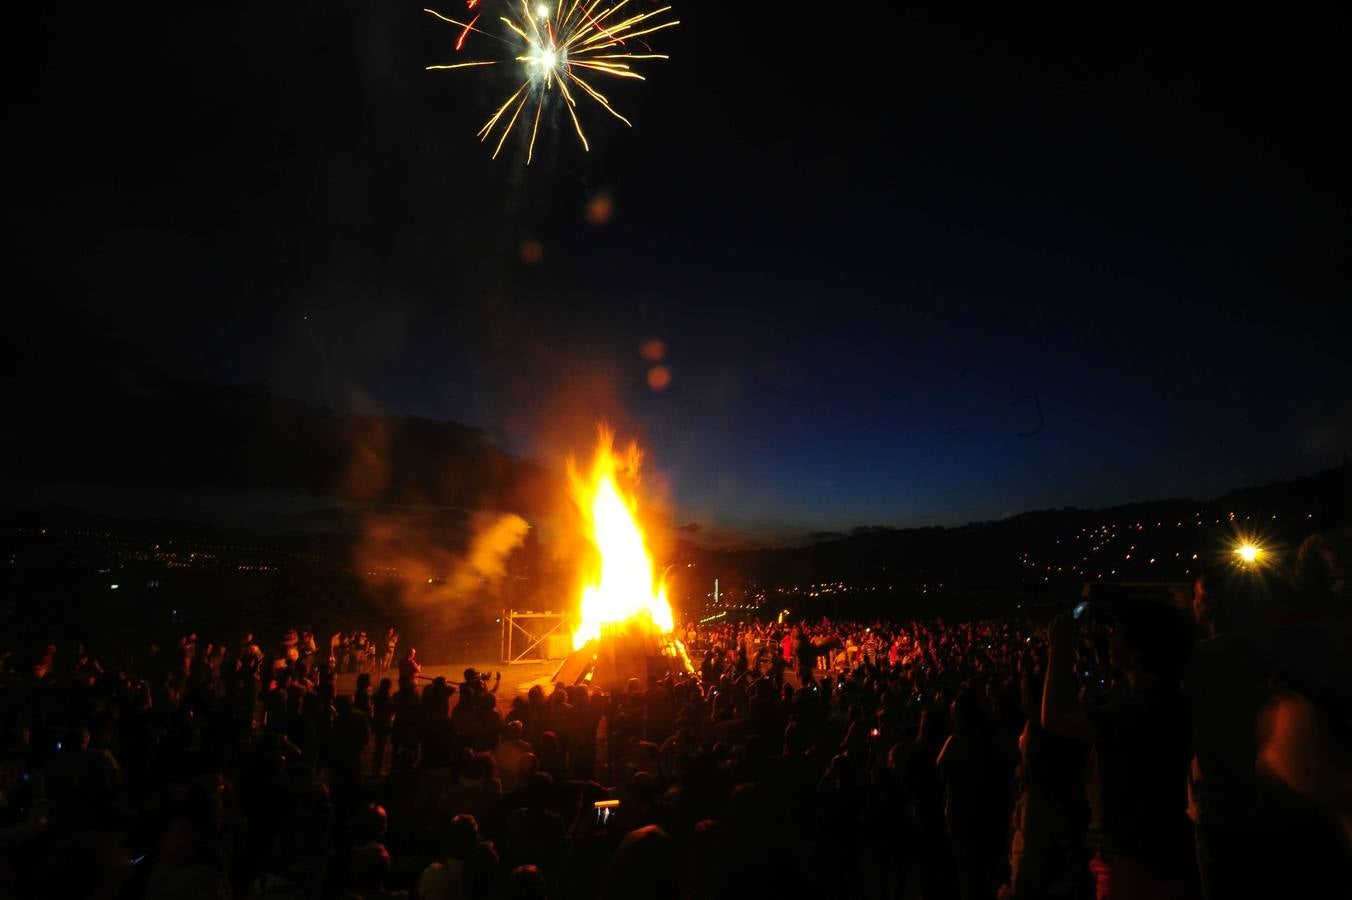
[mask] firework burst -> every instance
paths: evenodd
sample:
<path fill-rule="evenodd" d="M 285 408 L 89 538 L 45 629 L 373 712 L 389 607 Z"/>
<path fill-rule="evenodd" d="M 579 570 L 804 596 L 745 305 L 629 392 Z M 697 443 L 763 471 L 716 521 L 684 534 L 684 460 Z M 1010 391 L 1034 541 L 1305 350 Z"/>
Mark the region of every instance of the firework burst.
<path fill-rule="evenodd" d="M 510 14 L 497 17 L 504 29 L 498 35 L 482 29 L 477 24 L 483 15 L 479 0 L 466 0 L 473 18 L 462 22 L 430 9 L 424 11 L 460 29 L 455 48 L 460 51 L 472 33 L 500 42 L 509 52 L 500 58 L 427 66 L 428 70 L 474 68 L 516 63 L 524 69 L 524 79 L 476 134 L 483 143 L 496 136 L 495 159 L 518 122 L 529 122 L 530 134 L 526 163 L 530 165 L 542 111 L 554 96 L 560 97 L 585 151 L 590 148 L 577 114 L 577 94 L 585 95 L 626 125 L 632 125 L 588 79 L 596 75 L 644 80 L 632 67 L 633 62 L 669 58 L 664 54 L 653 53 L 642 37 L 679 24 L 677 20 L 663 17 L 672 10 L 669 5 L 643 13 L 619 15 L 631 0 L 556 0 L 552 3 L 523 0 L 506 5 Z M 639 44 L 648 52 L 636 53 L 633 44 Z M 521 115 L 533 101 L 534 110 Z"/>

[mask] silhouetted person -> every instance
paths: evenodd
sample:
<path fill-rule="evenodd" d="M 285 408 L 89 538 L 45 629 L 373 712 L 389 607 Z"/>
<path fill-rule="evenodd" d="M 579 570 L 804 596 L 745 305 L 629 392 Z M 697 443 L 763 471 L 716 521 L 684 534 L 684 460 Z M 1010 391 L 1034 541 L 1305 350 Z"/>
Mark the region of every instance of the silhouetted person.
<path fill-rule="evenodd" d="M 995 856 L 999 850 L 998 835 L 1003 833 L 1005 823 L 992 813 L 993 793 L 1004 788 L 993 779 L 995 765 L 990 724 L 984 707 L 977 695 L 966 693 L 951 705 L 953 731 L 938 756 L 937 765 L 945 783 L 945 820 L 957 867 L 959 882 L 959 895 L 965 900 L 987 897 L 991 892 L 990 880 Z"/>
<path fill-rule="evenodd" d="M 504 892 L 504 900 L 548 900 L 549 893 L 547 889 L 546 880 L 536 866 L 527 864 L 516 867 L 508 876 Z"/>
<path fill-rule="evenodd" d="M 450 821 L 441 837 L 441 857 L 426 868 L 418 881 L 417 890 L 419 900 L 457 900 L 466 896 L 465 873 L 467 862 L 479 841 L 478 824 L 472 815 L 457 815 Z"/>
<path fill-rule="evenodd" d="M 795 650 L 800 686 L 807 686 L 813 678 L 818 652 L 808 634 L 800 627 L 796 635 Z"/>
<path fill-rule="evenodd" d="M 391 680 L 383 677 L 372 699 L 371 705 L 372 711 L 371 729 L 374 739 L 373 764 L 373 776 L 378 777 L 382 774 L 386 749 L 389 743 L 392 731 L 394 715 L 394 701 L 391 691 Z"/>
<path fill-rule="evenodd" d="M 391 868 L 390 855 L 384 846 L 379 843 L 371 843 L 361 847 L 355 852 L 352 863 L 352 891 L 365 900 L 403 900 L 409 896 L 404 890 L 390 891 L 385 889 L 385 881 L 389 876 Z"/>
<path fill-rule="evenodd" d="M 1126 690 L 1102 703 L 1084 704 L 1077 695 L 1074 650 L 1076 623 L 1068 614 L 1059 615 L 1050 624 L 1048 659 L 1042 706 L 1042 725 L 1048 732 L 1091 742 L 1088 776 L 1090 815 L 1089 841 L 1094 857 L 1089 864 L 1102 900 L 1190 897 L 1195 874 L 1190 823 L 1186 815 L 1186 783 L 1190 754 L 1190 724 L 1186 699 L 1177 685 L 1190 643 L 1191 627 L 1175 610 L 1157 603 L 1123 604 L 1108 633 L 1109 663 L 1126 678 Z"/>
<path fill-rule="evenodd" d="M 667 833 L 657 826 L 646 826 L 628 833 L 621 842 L 607 870 L 601 894 L 602 900 L 625 900 L 640 897 L 656 900 L 676 900 L 679 896 L 679 879 L 675 876 L 677 860 L 674 847 Z"/>
<path fill-rule="evenodd" d="M 410 647 L 407 651 L 404 659 L 399 662 L 399 682 L 401 687 L 412 687 L 416 678 L 421 670 L 421 666 L 416 660 L 416 648 Z"/>

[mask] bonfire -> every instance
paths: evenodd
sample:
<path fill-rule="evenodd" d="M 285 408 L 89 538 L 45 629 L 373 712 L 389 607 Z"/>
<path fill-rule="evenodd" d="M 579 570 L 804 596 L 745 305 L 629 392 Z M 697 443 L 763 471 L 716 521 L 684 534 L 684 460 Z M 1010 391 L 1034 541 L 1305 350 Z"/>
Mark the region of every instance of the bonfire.
<path fill-rule="evenodd" d="M 602 426 L 589 470 L 580 469 L 572 459 L 568 464 L 569 489 L 585 536 L 596 554 L 585 568 L 578 615 L 573 633 L 573 653 L 558 670 L 554 680 L 569 683 L 590 683 L 613 690 L 621 688 L 631 678 L 692 671 L 684 646 L 673 636 L 674 620 L 665 585 L 656 568 L 639 520 L 635 486 L 641 457 L 636 444 L 631 444 L 623 455 L 615 453 L 613 433 Z"/>

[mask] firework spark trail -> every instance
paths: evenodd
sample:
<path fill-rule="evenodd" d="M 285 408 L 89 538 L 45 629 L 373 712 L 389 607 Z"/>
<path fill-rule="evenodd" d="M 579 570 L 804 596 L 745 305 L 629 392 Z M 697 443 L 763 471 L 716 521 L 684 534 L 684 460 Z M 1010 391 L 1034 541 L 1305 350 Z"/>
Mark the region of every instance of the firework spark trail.
<path fill-rule="evenodd" d="M 475 15 L 464 28 L 455 45 L 455 49 L 458 53 L 462 50 L 466 39 L 481 15 L 481 13 Z"/>
<path fill-rule="evenodd" d="M 466 23 L 446 16 L 434 10 L 424 8 L 424 11 L 432 15 L 442 21 L 464 28 L 469 28 L 470 31 L 487 36 L 496 40 L 502 40 L 501 38 L 488 32 L 472 27 L 472 23 Z M 475 20 L 480 16 L 476 15 Z"/>
<path fill-rule="evenodd" d="M 585 152 L 591 149 L 577 113 L 577 103 L 569 86 L 570 81 L 608 113 L 632 128 L 632 123 L 612 106 L 608 98 L 574 70 L 581 70 L 617 78 L 646 80 L 630 65 L 637 61 L 670 58 L 654 51 L 641 37 L 680 24 L 676 19 L 657 20 L 672 9 L 671 5 L 618 18 L 631 0 L 565 0 L 555 3 L 520 0 L 519 4 L 503 3 L 509 14 L 498 17 L 505 30 L 497 35 L 476 27 L 483 10 L 478 11 L 469 22 L 462 22 L 428 8 L 423 11 L 461 29 L 454 50 L 461 51 L 471 33 L 487 36 L 511 49 L 501 58 L 429 65 L 428 70 L 484 67 L 515 62 L 525 67 L 525 78 L 475 135 L 485 143 L 506 119 L 496 141 L 493 158 L 497 157 L 530 99 L 535 103 L 525 164 L 530 165 L 543 111 L 552 89 L 556 87 Z M 650 53 L 604 52 L 617 47 L 624 48 L 626 39 L 637 39 Z M 466 0 L 467 9 L 475 10 L 480 0 Z"/>
<path fill-rule="evenodd" d="M 527 97 L 523 96 L 517 106 L 510 121 L 504 130 L 495 150 L 492 158 L 496 159 L 497 155 L 501 150 L 507 136 L 511 131 L 521 111 L 525 104 Z"/>

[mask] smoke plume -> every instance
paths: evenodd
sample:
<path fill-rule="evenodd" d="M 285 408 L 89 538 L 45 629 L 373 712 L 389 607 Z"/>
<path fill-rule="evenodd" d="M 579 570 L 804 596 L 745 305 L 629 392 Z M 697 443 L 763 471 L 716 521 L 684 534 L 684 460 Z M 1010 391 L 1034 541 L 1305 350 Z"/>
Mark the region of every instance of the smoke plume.
<path fill-rule="evenodd" d="M 467 521 L 455 521 L 443 510 L 401 510 L 368 513 L 356 554 L 357 566 L 372 588 L 396 588 L 399 603 L 409 611 L 440 613 L 438 617 L 450 621 L 469 617 L 474 609 L 500 596 L 510 554 L 523 544 L 530 527 L 523 517 L 511 512 L 482 512 L 473 514 Z M 483 608 L 497 608 L 500 604 L 492 603 Z"/>
<path fill-rule="evenodd" d="M 429 614 L 450 624 L 471 617 L 474 611 L 496 608 L 502 596 L 509 557 L 525 540 L 531 525 L 513 509 L 526 484 L 520 477 L 500 477 L 489 452 L 472 452 L 477 446 L 443 454 L 439 465 L 433 462 L 442 446 L 433 441 L 423 454 L 410 454 L 412 435 L 444 427 L 369 414 L 347 418 L 348 467 L 339 490 L 363 509 L 361 532 L 354 551 L 354 564 L 373 592 L 388 595 L 391 590 L 405 611 Z M 466 507 L 480 511 L 467 514 Z"/>
<path fill-rule="evenodd" d="M 467 591 L 479 583 L 501 579 L 506 573 L 506 561 L 511 552 L 522 545 L 530 526 L 522 517 L 513 513 L 493 514 L 476 515 L 474 528 L 467 552 L 454 571 L 451 583 L 455 590 Z"/>

